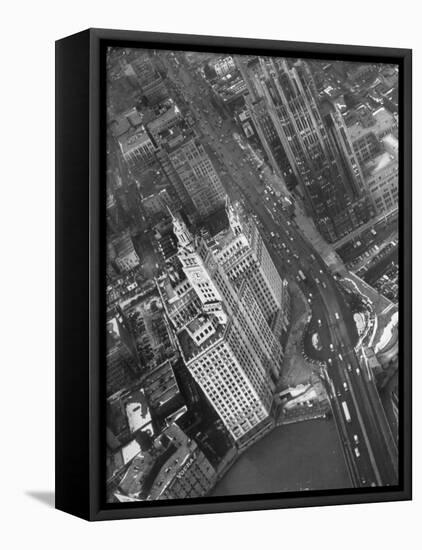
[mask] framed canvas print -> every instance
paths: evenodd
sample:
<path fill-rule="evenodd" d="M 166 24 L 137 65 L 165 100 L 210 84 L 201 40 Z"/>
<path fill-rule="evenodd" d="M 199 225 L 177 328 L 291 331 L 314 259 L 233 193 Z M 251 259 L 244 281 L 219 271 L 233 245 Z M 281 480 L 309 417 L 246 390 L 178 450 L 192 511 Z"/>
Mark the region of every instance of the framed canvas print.
<path fill-rule="evenodd" d="M 56 508 L 92 520 L 400 500 L 411 499 L 411 50 L 91 29 L 56 42 L 57 349 L 56 364 Z"/>

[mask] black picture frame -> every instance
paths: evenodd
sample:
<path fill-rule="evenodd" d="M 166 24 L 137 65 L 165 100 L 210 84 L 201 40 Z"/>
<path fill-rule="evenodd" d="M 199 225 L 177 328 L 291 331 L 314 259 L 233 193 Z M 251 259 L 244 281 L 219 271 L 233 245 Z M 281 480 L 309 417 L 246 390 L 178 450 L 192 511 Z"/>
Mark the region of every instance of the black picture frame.
<path fill-rule="evenodd" d="M 89 29 L 56 42 L 56 508 L 88 520 L 101 520 L 329 505 L 406 500 L 412 499 L 411 343 L 411 287 L 411 172 L 412 150 L 412 50 L 403 49 L 294 42 L 97 29 Z M 105 196 L 104 192 L 105 162 L 105 73 L 104 52 L 107 45 L 114 45 L 181 50 L 260 54 L 309 58 L 392 63 L 399 64 L 400 95 L 399 160 L 400 307 L 399 320 L 400 354 L 400 438 L 399 443 L 400 473 L 398 486 L 294 493 L 205 498 L 179 501 L 165 501 L 111 505 L 105 503 L 102 481 L 105 467 L 104 452 L 104 413 L 103 384 L 105 296 Z"/>

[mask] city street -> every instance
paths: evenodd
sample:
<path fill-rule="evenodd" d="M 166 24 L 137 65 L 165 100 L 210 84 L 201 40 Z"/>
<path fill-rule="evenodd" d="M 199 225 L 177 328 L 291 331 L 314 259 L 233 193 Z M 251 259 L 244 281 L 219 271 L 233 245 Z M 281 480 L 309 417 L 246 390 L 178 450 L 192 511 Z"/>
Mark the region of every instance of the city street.
<path fill-rule="evenodd" d="M 321 373 L 329 395 L 350 476 L 354 486 L 377 486 L 398 484 L 397 449 L 384 413 L 373 378 L 359 352 L 354 351 L 357 340 L 357 333 L 352 314 L 336 280 L 290 216 L 286 216 L 279 198 L 272 191 L 264 193 L 264 185 L 260 180 L 256 167 L 245 159 L 245 154 L 233 136 L 235 129 L 232 121 L 222 120 L 210 101 L 203 101 L 208 87 L 198 77 L 194 78 L 181 66 L 178 75 L 188 90 L 187 100 L 198 121 L 201 132 L 213 154 L 212 158 L 232 199 L 241 199 L 246 209 L 255 217 L 279 272 L 290 280 L 295 279 L 303 292 L 308 298 L 314 318 L 319 319 L 324 329 L 320 331 L 322 351 L 315 353 L 315 358 L 324 361 L 326 366 Z M 237 192 L 233 192 L 233 182 Z"/>

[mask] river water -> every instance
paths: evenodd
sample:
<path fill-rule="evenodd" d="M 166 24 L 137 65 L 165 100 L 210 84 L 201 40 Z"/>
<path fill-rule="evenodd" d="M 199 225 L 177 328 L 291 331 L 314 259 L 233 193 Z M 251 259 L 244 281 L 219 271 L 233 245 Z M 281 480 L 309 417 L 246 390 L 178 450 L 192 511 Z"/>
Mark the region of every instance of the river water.
<path fill-rule="evenodd" d="M 216 486 L 210 496 L 236 495 L 322 489 L 349 488 L 351 486 L 333 419 L 318 419 L 282 426 L 277 428 L 242 454 L 238 460 Z"/>

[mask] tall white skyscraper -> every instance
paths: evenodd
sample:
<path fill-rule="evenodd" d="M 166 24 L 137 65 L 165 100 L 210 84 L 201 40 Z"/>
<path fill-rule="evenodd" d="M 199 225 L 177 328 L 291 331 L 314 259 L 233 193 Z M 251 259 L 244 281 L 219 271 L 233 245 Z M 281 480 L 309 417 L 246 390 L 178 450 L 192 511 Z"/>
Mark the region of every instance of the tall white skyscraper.
<path fill-rule="evenodd" d="M 265 317 L 247 277 L 232 277 L 221 255 L 224 248 L 219 247 L 218 240 L 205 233 L 194 238 L 180 218 L 173 217 L 173 226 L 179 245 L 176 265 L 157 282 L 169 318 L 173 326 L 182 356 L 188 368 L 223 421 L 240 449 L 245 447 L 263 435 L 274 424 L 271 416 L 275 383 L 279 376 L 283 355 L 281 348 Z M 241 238 L 242 230 L 233 219 L 229 227 L 230 237 L 239 243 L 234 250 L 230 247 L 226 250 L 232 254 L 242 250 Z"/>
<path fill-rule="evenodd" d="M 226 200 L 226 209 L 229 225 L 227 229 L 214 236 L 215 244 L 214 248 L 217 261 L 221 264 L 231 280 L 237 287 L 246 279 L 266 319 L 271 324 L 275 315 L 282 309 L 286 309 L 288 299 L 286 282 L 282 279 L 273 262 L 253 218 L 244 216 L 238 204 L 232 205 Z"/>

